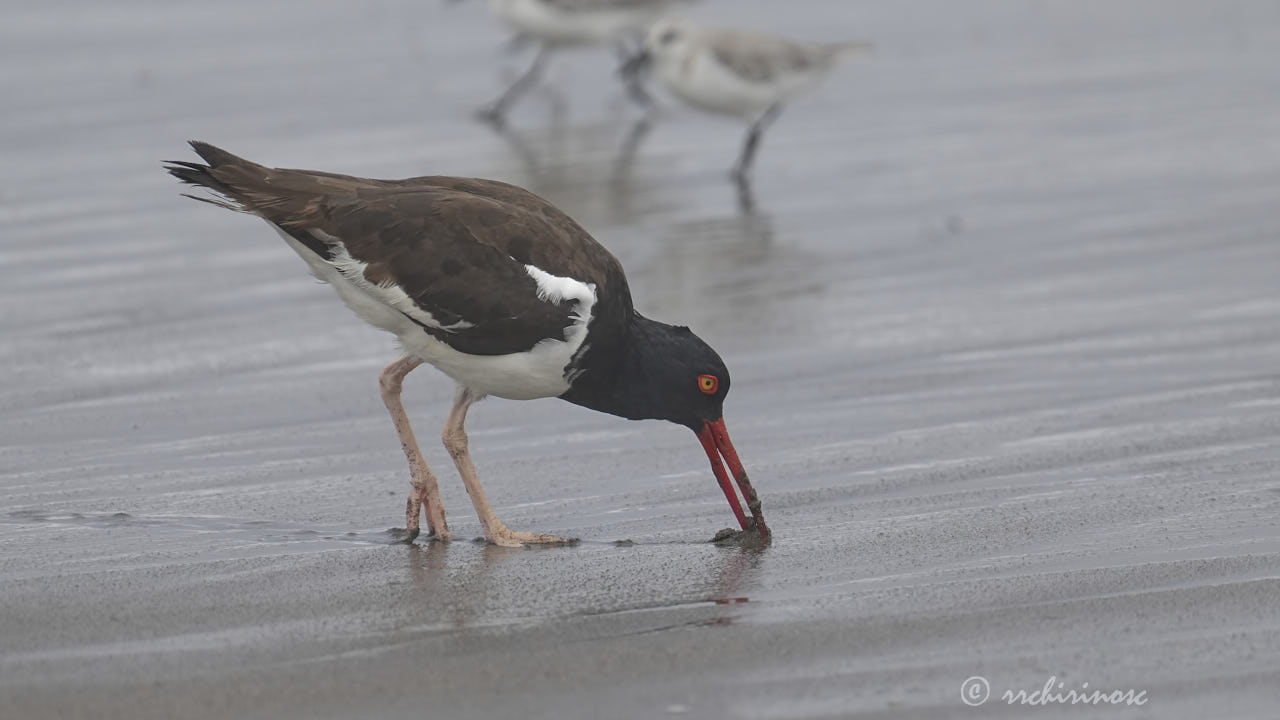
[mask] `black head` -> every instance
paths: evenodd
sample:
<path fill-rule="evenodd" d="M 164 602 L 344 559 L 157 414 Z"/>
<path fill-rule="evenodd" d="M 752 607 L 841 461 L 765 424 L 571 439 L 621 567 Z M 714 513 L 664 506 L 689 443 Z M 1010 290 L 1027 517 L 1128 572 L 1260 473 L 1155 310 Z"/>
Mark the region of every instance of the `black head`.
<path fill-rule="evenodd" d="M 651 334 L 645 354 L 652 358 L 653 368 L 644 378 L 643 391 L 648 396 L 651 417 L 677 423 L 698 431 L 706 421 L 720 420 L 723 415 L 723 404 L 731 385 L 728 371 L 719 355 L 704 341 L 685 326 L 659 326 L 662 331 Z"/>
<path fill-rule="evenodd" d="M 719 355 L 706 343 L 686 327 L 669 325 L 653 321 L 635 314 L 625 346 L 617 349 L 613 362 L 606 368 L 586 367 L 583 375 L 563 397 L 572 402 L 630 419 L 660 419 L 683 425 L 697 431 L 707 422 L 722 419 L 724 402 L 730 387 L 729 373 Z"/>
<path fill-rule="evenodd" d="M 726 429 L 723 417 L 723 404 L 730 388 L 729 373 L 719 355 L 706 343 L 686 327 L 669 325 L 650 320 L 637 313 L 633 315 L 624 344 L 614 348 L 593 348 L 568 392 L 561 396 L 564 400 L 629 419 L 660 419 L 683 425 L 694 431 L 706 453 L 718 482 L 744 530 L 752 529 L 767 540 L 770 534 L 760 509 L 760 503 Z M 728 464 L 751 514 L 748 520 L 723 464 Z"/>

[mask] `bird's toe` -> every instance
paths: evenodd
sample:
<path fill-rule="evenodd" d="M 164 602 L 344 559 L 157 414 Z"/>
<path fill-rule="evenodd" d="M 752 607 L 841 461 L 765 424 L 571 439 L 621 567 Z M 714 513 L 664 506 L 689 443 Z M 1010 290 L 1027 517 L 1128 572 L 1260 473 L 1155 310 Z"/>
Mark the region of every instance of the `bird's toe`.
<path fill-rule="evenodd" d="M 553 535 L 521 531 L 515 531 L 504 528 L 494 533 L 486 539 L 492 544 L 505 547 L 519 547 L 525 544 L 565 545 L 575 544 L 579 541 L 575 538 L 565 538 Z"/>
<path fill-rule="evenodd" d="M 565 538 L 553 535 L 518 531 L 513 531 L 513 535 L 518 538 L 521 542 L 527 543 L 544 544 L 570 544 L 578 541 L 573 538 Z"/>

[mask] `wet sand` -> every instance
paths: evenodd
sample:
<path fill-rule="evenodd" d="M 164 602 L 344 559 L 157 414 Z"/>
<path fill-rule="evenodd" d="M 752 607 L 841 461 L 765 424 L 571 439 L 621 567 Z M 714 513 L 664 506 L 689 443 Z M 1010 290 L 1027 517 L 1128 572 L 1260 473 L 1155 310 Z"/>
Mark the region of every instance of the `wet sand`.
<path fill-rule="evenodd" d="M 967 1 L 893 2 L 702 3 L 693 14 L 816 39 L 874 40 L 877 54 L 834 73 L 821 91 L 789 108 L 765 139 L 749 208 L 725 179 L 741 128 L 671 106 L 628 159 L 624 145 L 637 120 L 599 52 L 558 57 L 550 86 L 513 112 L 511 133 L 500 136 L 469 118 L 525 58 L 507 59 L 479 2 L 90 3 L 83 0 L 5 12 L 0 38 L 0 528 L 0 718 L 398 718 L 1273 717 L 1280 697 L 1280 214 L 1280 87 L 1275 76 L 1280 10 L 1273 2 L 1158 0 L 1111 3 Z M 504 178 L 541 192 L 579 219 L 624 262 L 643 313 L 689 324 L 720 351 L 734 374 L 726 417 L 777 537 L 765 551 L 712 546 L 707 540 L 732 520 L 695 440 L 684 428 L 597 416 L 559 401 L 484 401 L 471 415 L 472 450 L 497 512 L 512 527 L 581 537 L 577 547 L 511 550 L 464 542 L 397 544 L 408 473 L 375 383 L 395 344 L 351 315 L 261 223 L 184 200 L 158 161 L 187 158 L 185 139 L 202 138 L 264 163 L 386 177 L 436 173 Z M 409 378 L 405 397 L 459 537 L 479 535 L 479 525 L 436 437 L 453 390 L 444 377 L 423 369 Z M 1002 691 L 1041 688 L 1052 675 L 1068 688 L 1145 690 L 1144 707 L 1006 707 Z M 979 711 L 961 703 L 961 682 L 983 675 L 993 695 Z"/>

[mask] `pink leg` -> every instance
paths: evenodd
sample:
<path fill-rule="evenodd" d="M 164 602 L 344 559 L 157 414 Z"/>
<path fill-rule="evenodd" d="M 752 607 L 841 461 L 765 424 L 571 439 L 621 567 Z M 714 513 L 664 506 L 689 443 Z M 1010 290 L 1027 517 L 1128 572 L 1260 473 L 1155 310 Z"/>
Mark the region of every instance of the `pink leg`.
<path fill-rule="evenodd" d="M 426 512 L 428 524 L 428 533 L 442 540 L 448 540 L 451 536 L 448 528 L 436 478 L 422 456 L 400 398 L 403 380 L 407 374 L 422 363 L 421 359 L 411 356 L 405 356 L 385 368 L 380 375 L 381 396 L 392 418 L 410 467 L 412 489 L 409 496 L 406 511 L 406 528 L 410 541 L 419 535 L 419 508 Z"/>
<path fill-rule="evenodd" d="M 486 540 L 493 545 L 518 547 L 525 543 L 566 543 L 571 541 L 559 537 L 543 534 L 510 530 L 497 518 L 488 501 L 469 454 L 467 437 L 464 425 L 467 411 L 470 405 L 484 397 L 459 386 L 452 409 L 442 434 L 443 443 L 452 456 L 481 523 Z"/>

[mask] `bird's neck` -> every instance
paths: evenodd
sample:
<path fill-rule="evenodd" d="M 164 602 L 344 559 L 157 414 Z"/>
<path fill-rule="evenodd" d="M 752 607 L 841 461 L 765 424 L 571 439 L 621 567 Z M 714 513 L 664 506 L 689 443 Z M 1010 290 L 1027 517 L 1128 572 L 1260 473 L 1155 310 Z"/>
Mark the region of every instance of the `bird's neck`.
<path fill-rule="evenodd" d="M 612 347 L 595 347 L 587 357 L 582 372 L 573 382 L 570 389 L 559 397 L 577 405 L 629 419 L 653 419 L 661 417 L 651 389 L 658 380 L 653 373 L 663 367 L 672 345 L 673 327 L 647 318 L 637 312 L 633 312 L 626 330 Z"/>

